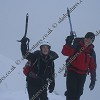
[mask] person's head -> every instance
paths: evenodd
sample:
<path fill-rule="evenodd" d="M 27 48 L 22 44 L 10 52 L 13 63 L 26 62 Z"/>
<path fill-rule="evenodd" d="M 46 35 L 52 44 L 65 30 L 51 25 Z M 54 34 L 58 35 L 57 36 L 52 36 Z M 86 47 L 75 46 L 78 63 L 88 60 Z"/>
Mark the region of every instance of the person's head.
<path fill-rule="evenodd" d="M 40 49 L 43 55 L 48 55 L 51 48 L 51 47 L 48 41 L 42 41 L 40 44 Z"/>
<path fill-rule="evenodd" d="M 89 45 L 93 43 L 95 39 L 95 34 L 91 32 L 87 32 L 87 35 L 86 33 L 84 41 L 85 45 Z"/>

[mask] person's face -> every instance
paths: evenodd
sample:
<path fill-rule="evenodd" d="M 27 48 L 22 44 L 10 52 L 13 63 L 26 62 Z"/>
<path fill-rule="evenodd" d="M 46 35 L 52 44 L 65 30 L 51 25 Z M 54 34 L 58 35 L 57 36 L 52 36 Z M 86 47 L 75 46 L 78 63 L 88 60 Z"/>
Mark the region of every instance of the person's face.
<path fill-rule="evenodd" d="M 88 45 L 92 44 L 92 39 L 90 38 L 85 38 L 84 41 L 85 47 L 90 46 Z"/>
<path fill-rule="evenodd" d="M 50 49 L 48 45 L 43 45 L 42 47 L 41 45 L 41 50 L 44 55 L 48 55 L 49 53 L 49 49 Z"/>

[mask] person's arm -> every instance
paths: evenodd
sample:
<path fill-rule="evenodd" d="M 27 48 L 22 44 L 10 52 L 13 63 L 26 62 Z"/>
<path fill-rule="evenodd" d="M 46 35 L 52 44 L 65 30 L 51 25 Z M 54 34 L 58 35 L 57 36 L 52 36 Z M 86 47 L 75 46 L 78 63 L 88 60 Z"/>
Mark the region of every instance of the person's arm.
<path fill-rule="evenodd" d="M 72 36 L 68 36 L 66 40 L 66 44 L 63 46 L 62 53 L 64 56 L 71 56 L 75 53 L 77 46 L 77 42 L 76 41 L 77 39 L 72 38 L 74 37 Z M 72 44 L 73 39 L 74 39 L 73 45 Z"/>
<path fill-rule="evenodd" d="M 50 50 L 50 54 L 49 55 L 50 57 L 49 62 L 51 66 L 51 71 L 52 69 L 51 73 L 52 71 L 51 75 L 52 74 L 50 78 L 51 82 L 50 80 L 50 84 L 48 88 L 50 93 L 52 93 L 55 87 L 55 69 L 54 60 L 55 60 L 59 57 L 57 53 L 53 51 Z"/>
<path fill-rule="evenodd" d="M 89 86 L 90 90 L 93 90 L 95 85 L 96 77 L 96 66 L 97 68 L 96 61 L 96 55 L 94 49 L 92 55 L 89 66 L 91 78 L 91 82 Z"/>
<path fill-rule="evenodd" d="M 51 80 L 50 84 L 48 88 L 49 89 L 49 93 L 52 93 L 55 87 L 55 73 L 54 62 L 52 62 L 52 75 L 50 79 Z"/>
<path fill-rule="evenodd" d="M 75 49 L 70 45 L 66 45 L 66 43 L 63 47 L 63 48 L 61 53 L 65 56 L 71 56 L 75 53 Z"/>
<path fill-rule="evenodd" d="M 33 56 L 33 53 L 30 53 L 27 46 L 27 42 L 31 41 L 26 37 L 27 38 L 23 38 L 21 41 L 21 52 L 24 59 L 31 60 Z"/>

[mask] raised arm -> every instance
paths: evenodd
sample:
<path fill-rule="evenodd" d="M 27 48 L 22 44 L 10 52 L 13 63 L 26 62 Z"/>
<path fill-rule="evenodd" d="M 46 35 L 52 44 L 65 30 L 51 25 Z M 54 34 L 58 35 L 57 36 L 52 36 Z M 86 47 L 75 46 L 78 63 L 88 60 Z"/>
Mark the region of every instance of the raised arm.
<path fill-rule="evenodd" d="M 21 52 L 24 59 L 31 60 L 33 57 L 33 53 L 30 53 L 29 50 L 29 40 L 30 42 L 29 38 L 25 37 L 27 38 L 22 38 L 21 43 Z"/>

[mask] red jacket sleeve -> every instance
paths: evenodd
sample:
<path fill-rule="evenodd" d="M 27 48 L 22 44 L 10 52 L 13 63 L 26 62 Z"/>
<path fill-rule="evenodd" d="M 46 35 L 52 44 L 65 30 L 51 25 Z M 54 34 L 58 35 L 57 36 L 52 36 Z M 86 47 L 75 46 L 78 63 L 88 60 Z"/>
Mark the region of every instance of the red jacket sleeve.
<path fill-rule="evenodd" d="M 70 45 L 66 45 L 66 44 L 63 46 L 62 53 L 64 56 L 71 56 L 75 53 L 75 49 Z"/>

